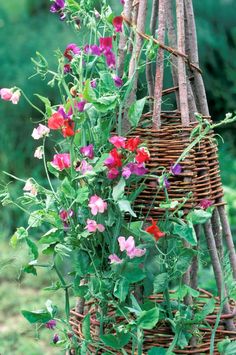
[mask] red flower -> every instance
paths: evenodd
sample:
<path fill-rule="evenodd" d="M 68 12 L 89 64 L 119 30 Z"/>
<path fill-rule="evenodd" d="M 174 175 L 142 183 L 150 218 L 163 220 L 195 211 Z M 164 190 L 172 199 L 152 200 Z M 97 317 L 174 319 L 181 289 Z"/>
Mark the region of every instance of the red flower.
<path fill-rule="evenodd" d="M 144 230 L 147 232 L 148 232 L 148 233 L 153 235 L 156 241 L 157 241 L 161 238 L 165 236 L 165 233 L 161 231 L 157 225 L 157 222 L 156 222 L 152 219 L 151 218 L 152 224 Z"/>
<path fill-rule="evenodd" d="M 110 151 L 109 156 L 106 160 L 105 158 L 104 165 L 107 166 L 109 169 L 114 168 L 121 167 L 122 165 L 122 154 L 119 153 L 115 147 L 114 149 Z"/>
<path fill-rule="evenodd" d="M 137 153 L 135 157 L 136 162 L 141 163 L 143 163 L 149 161 L 150 157 L 150 155 L 149 151 L 145 148 L 139 148 L 141 149 L 137 149 Z"/>
<path fill-rule="evenodd" d="M 74 133 L 74 128 L 75 122 L 70 119 L 66 119 L 68 120 L 64 120 L 64 125 L 63 123 L 62 131 L 63 137 L 67 137 L 74 136 L 75 132 Z"/>
<path fill-rule="evenodd" d="M 118 16 L 114 18 L 113 21 L 113 25 L 115 29 L 116 32 L 122 32 L 122 28 L 123 18 L 122 16 Z"/>
<path fill-rule="evenodd" d="M 136 150 L 138 146 L 141 142 L 140 138 L 139 137 L 138 135 L 137 137 L 128 139 L 126 142 L 125 147 L 127 150 L 132 151 L 132 152 Z"/>
<path fill-rule="evenodd" d="M 62 128 L 64 125 L 64 118 L 62 114 L 57 112 L 55 113 L 49 118 L 48 123 L 48 127 L 53 130 L 57 130 Z"/>

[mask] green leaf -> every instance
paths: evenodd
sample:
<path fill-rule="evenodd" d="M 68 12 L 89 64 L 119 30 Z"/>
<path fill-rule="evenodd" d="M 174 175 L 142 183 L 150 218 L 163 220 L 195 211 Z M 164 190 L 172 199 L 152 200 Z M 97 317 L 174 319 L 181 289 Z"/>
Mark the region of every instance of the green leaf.
<path fill-rule="evenodd" d="M 155 347 L 151 348 L 148 352 L 148 355 L 166 355 L 167 349 L 159 347 Z M 171 355 L 170 353 L 169 355 Z"/>
<path fill-rule="evenodd" d="M 33 275 L 37 276 L 37 272 L 36 268 L 32 265 L 27 265 L 23 267 L 22 271 L 26 273 L 33 274 Z"/>
<path fill-rule="evenodd" d="M 176 274 L 176 277 L 178 277 L 185 273 L 191 264 L 192 259 L 194 255 L 196 255 L 197 252 L 193 250 L 185 247 L 179 255 L 177 262 L 176 261 L 174 270 Z"/>
<path fill-rule="evenodd" d="M 58 242 L 62 242 L 63 238 L 63 232 L 60 230 L 56 228 L 52 228 L 40 238 L 39 243 L 40 244 L 50 244 Z"/>
<path fill-rule="evenodd" d="M 41 310 L 33 311 L 31 312 L 26 310 L 22 310 L 22 314 L 31 324 L 39 322 L 41 323 L 45 323 L 52 319 L 52 316 L 49 312 L 45 310 Z"/>
<path fill-rule="evenodd" d="M 42 210 L 36 210 L 31 213 L 29 218 L 28 221 L 29 226 L 35 228 L 41 226 L 43 222 L 44 211 Z"/>
<path fill-rule="evenodd" d="M 75 259 L 75 269 L 79 276 L 84 276 L 86 273 L 87 275 L 89 264 L 90 266 L 90 258 L 88 254 L 84 251 L 83 250 L 79 250 L 76 252 Z"/>
<path fill-rule="evenodd" d="M 159 309 L 156 307 L 146 311 L 142 311 L 137 320 L 137 324 L 140 328 L 147 329 L 153 329 L 157 323 L 159 319 Z"/>
<path fill-rule="evenodd" d="M 76 201 L 77 202 L 81 204 L 82 204 L 88 200 L 89 192 L 88 186 L 82 186 L 84 187 L 80 188 L 77 190 Z"/>
<path fill-rule="evenodd" d="M 129 109 L 128 114 L 128 118 L 130 123 L 132 127 L 137 127 L 138 124 L 142 114 L 146 100 L 146 97 L 143 98 L 134 102 Z"/>
<path fill-rule="evenodd" d="M 130 202 L 127 200 L 119 200 L 118 203 L 118 205 L 120 209 L 120 211 L 127 212 L 131 215 L 131 216 L 136 217 L 136 215 L 134 211 L 132 210 Z"/>
<path fill-rule="evenodd" d="M 213 213 L 202 209 L 196 209 L 192 211 L 187 215 L 187 220 L 192 222 L 192 224 L 202 224 L 204 223 L 211 218 L 212 214 Z"/>
<path fill-rule="evenodd" d="M 42 96 L 38 94 L 33 94 L 37 97 L 45 104 L 45 108 L 47 116 L 50 117 L 52 114 L 51 102 L 50 101 L 47 97 Z"/>
<path fill-rule="evenodd" d="M 114 296 L 118 298 L 121 302 L 124 302 L 129 292 L 129 283 L 127 279 L 126 278 L 122 278 L 122 279 L 116 281 L 116 283 L 114 289 Z"/>
<path fill-rule="evenodd" d="M 26 241 L 30 251 L 33 257 L 33 260 L 36 260 L 37 259 L 39 254 L 38 252 L 38 248 L 36 244 L 34 242 L 28 238 L 26 238 Z"/>
<path fill-rule="evenodd" d="M 82 332 L 85 339 L 86 340 L 91 340 L 90 327 L 90 314 L 88 313 L 84 318 L 82 322 Z"/>
<path fill-rule="evenodd" d="M 154 278 L 154 284 L 153 282 L 154 289 L 154 293 L 158 293 L 162 292 L 167 288 L 168 284 L 168 274 L 166 273 L 162 273 L 158 275 Z"/>
<path fill-rule="evenodd" d="M 230 345 L 229 343 L 225 349 L 224 354 L 225 355 L 235 355 L 236 353 L 236 341 L 231 342 Z"/>
<path fill-rule="evenodd" d="M 123 271 L 123 276 L 127 279 L 129 283 L 135 283 L 140 281 L 144 279 L 145 277 L 146 276 L 144 271 L 138 266 L 140 265 L 135 265 L 130 263 L 126 265 L 124 270 Z"/>
<path fill-rule="evenodd" d="M 71 184 L 68 179 L 67 176 L 62 182 L 60 189 L 60 193 L 61 191 L 65 196 L 66 198 L 73 199 L 75 198 L 76 193 L 74 189 L 71 185 Z"/>
<path fill-rule="evenodd" d="M 113 189 L 112 196 L 114 201 L 118 201 L 119 199 L 123 197 L 124 193 L 124 191 L 126 184 L 124 178 L 122 177 L 119 182 Z"/>
<path fill-rule="evenodd" d="M 195 231 L 192 225 L 184 224 L 173 223 L 173 228 L 172 233 L 177 235 L 188 242 L 189 243 L 193 246 L 196 246 L 197 244 L 197 240 L 196 236 Z"/>
<path fill-rule="evenodd" d="M 13 248 L 14 248 L 18 245 L 19 241 L 24 239 L 28 237 L 28 231 L 23 227 L 19 227 L 13 235 L 10 240 L 10 243 Z"/>
<path fill-rule="evenodd" d="M 105 113 L 108 111 L 114 110 L 116 106 L 117 102 L 117 97 L 114 95 L 110 95 L 112 96 L 104 96 L 100 98 L 94 102 L 93 103 L 93 104 L 97 110 L 103 113 Z"/>
<path fill-rule="evenodd" d="M 205 317 L 209 314 L 213 313 L 215 308 L 215 299 L 211 298 L 213 299 L 209 299 L 209 300 L 204 306 L 200 312 L 196 314 L 195 318 L 197 322 L 198 322 L 205 319 Z"/>
<path fill-rule="evenodd" d="M 225 351 L 227 347 L 231 342 L 230 343 L 230 339 L 225 339 L 223 340 L 217 344 L 218 352 L 219 350 L 220 354 L 224 355 L 225 353 Z"/>
<path fill-rule="evenodd" d="M 83 89 L 83 94 L 82 94 L 84 99 L 88 102 L 91 103 L 93 103 L 96 99 L 95 91 L 93 90 L 91 86 L 90 81 L 88 78 L 85 83 L 84 90 Z"/>
<path fill-rule="evenodd" d="M 101 339 L 104 343 L 106 345 L 115 349 L 119 350 L 129 343 L 131 337 L 130 333 L 119 333 L 115 335 L 109 334 L 103 335 L 102 334 Z"/>

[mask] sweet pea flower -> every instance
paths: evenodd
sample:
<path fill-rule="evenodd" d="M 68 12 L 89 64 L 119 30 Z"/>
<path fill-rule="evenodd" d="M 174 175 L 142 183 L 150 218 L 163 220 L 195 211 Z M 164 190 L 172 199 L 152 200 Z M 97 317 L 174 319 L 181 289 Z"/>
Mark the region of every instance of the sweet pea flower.
<path fill-rule="evenodd" d="M 34 129 L 31 136 L 36 140 L 38 140 L 44 137 L 49 135 L 50 131 L 50 129 L 44 125 L 40 124 L 39 125 L 36 129 L 35 127 Z"/>
<path fill-rule="evenodd" d="M 45 327 L 49 329 L 55 329 L 56 325 L 57 324 L 55 320 L 52 320 L 48 321 L 46 324 L 45 322 Z"/>
<path fill-rule="evenodd" d="M 80 171 L 82 174 L 83 175 L 84 175 L 93 170 L 93 167 L 84 160 L 82 160 L 80 165 L 78 165 L 80 166 L 76 168 L 76 171 Z"/>
<path fill-rule="evenodd" d="M 141 142 L 141 141 L 139 136 L 135 136 L 137 137 L 131 138 L 126 141 L 125 148 L 126 149 L 132 152 L 136 151 L 136 150 Z"/>
<path fill-rule="evenodd" d="M 213 205 L 213 201 L 212 201 L 208 199 L 202 199 L 199 204 L 200 207 L 205 210 L 206 209 Z"/>
<path fill-rule="evenodd" d="M 113 25 L 115 29 L 115 32 L 122 32 L 123 17 L 121 16 L 117 16 L 113 19 L 112 23 L 113 21 Z"/>
<path fill-rule="evenodd" d="M 152 218 L 151 220 L 152 224 L 144 230 L 148 233 L 153 235 L 156 241 L 157 241 L 161 238 L 165 236 L 165 233 L 161 231 L 157 225 L 157 221 L 156 223 Z"/>
<path fill-rule="evenodd" d="M 146 169 L 144 163 L 139 164 L 135 163 L 130 163 L 123 167 L 122 172 L 122 176 L 126 179 L 127 179 L 133 174 L 139 176 L 145 175 L 148 171 L 148 169 Z"/>
<path fill-rule="evenodd" d="M 55 345 L 60 339 L 58 334 L 54 334 L 53 339 L 54 340 L 52 340 Z"/>
<path fill-rule="evenodd" d="M 111 264 L 120 264 L 122 263 L 122 259 L 120 259 L 116 254 L 112 254 L 108 257 L 109 259 Z"/>
<path fill-rule="evenodd" d="M 125 0 L 120 0 L 120 2 L 123 6 L 125 4 Z"/>
<path fill-rule="evenodd" d="M 62 10 L 63 8 L 64 10 L 65 4 L 65 0 L 55 0 L 51 6 L 50 8 L 50 12 L 54 13 Z"/>
<path fill-rule="evenodd" d="M 85 228 L 86 230 L 87 228 L 88 232 L 92 232 L 92 233 L 97 231 L 98 230 L 100 232 L 104 232 L 105 228 L 104 225 L 100 224 L 97 224 L 97 222 L 95 220 L 87 219 L 87 224 Z"/>
<path fill-rule="evenodd" d="M 110 180 L 117 178 L 119 175 L 119 170 L 115 168 L 111 168 L 108 172 L 107 175 L 108 179 L 112 179 Z"/>
<path fill-rule="evenodd" d="M 170 172 L 174 175 L 176 176 L 181 174 L 182 168 L 180 164 L 172 164 L 170 168 Z"/>
<path fill-rule="evenodd" d="M 139 257 L 143 256 L 146 252 L 146 249 L 142 249 L 138 248 L 135 247 L 135 242 L 133 237 L 131 235 L 126 241 L 125 237 L 120 236 L 118 239 L 120 249 L 121 253 L 122 251 L 126 251 L 127 255 L 130 259 L 133 259 L 135 257 Z"/>
<path fill-rule="evenodd" d="M 18 90 L 14 92 L 11 98 L 11 102 L 14 104 L 18 104 L 21 94 L 19 90 Z"/>
<path fill-rule="evenodd" d="M 33 184 L 31 179 L 28 179 L 26 182 L 25 186 L 23 187 L 23 191 L 25 191 L 29 193 L 34 196 L 37 196 L 37 191 L 38 193 L 36 186 Z"/>
<path fill-rule="evenodd" d="M 64 65 L 64 74 L 69 74 L 67 73 L 71 72 L 71 68 L 70 63 L 69 65 L 68 63 Z"/>
<path fill-rule="evenodd" d="M 53 113 L 51 117 L 48 120 L 48 127 L 53 130 L 57 130 L 62 128 L 64 124 L 64 118 L 62 113 L 60 112 L 57 112 Z"/>
<path fill-rule="evenodd" d="M 116 63 L 116 59 L 114 53 L 110 50 L 111 51 L 106 51 L 104 54 L 106 58 L 106 63 L 109 68 L 115 68 Z"/>
<path fill-rule="evenodd" d="M 115 147 L 112 151 L 110 151 L 108 158 L 105 159 L 104 164 L 104 165 L 110 169 L 113 168 L 121 167 L 122 165 L 122 154 L 119 153 Z"/>
<path fill-rule="evenodd" d="M 114 136 L 110 138 L 109 141 L 111 143 L 117 148 L 119 149 L 120 148 L 125 148 L 125 144 L 126 138 L 119 136 Z"/>
<path fill-rule="evenodd" d="M 115 75 L 112 76 L 116 87 L 121 87 L 123 85 L 123 81 L 119 76 Z"/>
<path fill-rule="evenodd" d="M 92 79 L 94 80 L 91 80 L 90 85 L 92 88 L 96 88 L 97 84 L 97 83 L 96 79 Z"/>
<path fill-rule="evenodd" d="M 164 180 L 163 180 L 165 188 L 168 189 L 170 188 L 170 184 L 169 180 L 165 177 L 164 176 Z"/>
<path fill-rule="evenodd" d="M 37 147 L 34 153 L 34 157 L 38 159 L 42 159 L 43 157 L 44 152 L 43 150 L 43 146 L 38 146 L 40 147 Z"/>
<path fill-rule="evenodd" d="M 93 159 L 94 157 L 94 148 L 93 144 L 89 144 L 88 146 L 84 146 L 80 148 L 80 153 L 84 156 L 90 158 L 88 159 Z"/>
<path fill-rule="evenodd" d="M 74 128 L 75 126 L 75 122 L 71 119 L 68 119 L 64 120 L 64 123 L 62 129 L 62 134 L 64 138 L 74 136 L 75 134 Z"/>
<path fill-rule="evenodd" d="M 84 110 L 85 104 L 86 106 L 86 102 L 87 101 L 83 100 L 79 102 L 78 102 L 76 106 L 79 112 L 83 112 Z"/>
<path fill-rule="evenodd" d="M 70 43 L 72 44 L 68 44 L 64 52 L 64 55 L 70 62 L 73 58 L 73 56 L 79 55 L 81 54 L 81 50 L 80 49 L 75 43 Z"/>
<path fill-rule="evenodd" d="M 71 166 L 70 155 L 69 153 L 62 153 L 60 154 L 55 154 L 53 158 L 53 161 L 51 162 L 52 166 L 61 171 L 70 167 Z"/>
<path fill-rule="evenodd" d="M 86 44 L 84 47 L 84 52 L 89 55 L 99 56 L 101 55 L 101 51 L 100 47 L 94 44 L 95 45 L 90 45 Z"/>
<path fill-rule="evenodd" d="M 99 40 L 100 45 L 100 49 L 102 52 L 106 52 L 111 50 L 112 48 L 112 37 L 101 37 Z"/>
<path fill-rule="evenodd" d="M 10 101 L 14 104 L 17 104 L 19 102 L 20 96 L 21 94 L 19 90 L 15 91 L 15 93 L 13 89 L 4 88 L 0 89 L 0 95 L 1 99 L 2 99 L 6 101 Z"/>
<path fill-rule="evenodd" d="M 89 203 L 88 205 L 91 210 L 92 215 L 97 215 L 99 213 L 104 213 L 107 208 L 107 203 L 100 197 L 96 195 L 94 195 L 90 197 Z"/>
<path fill-rule="evenodd" d="M 139 163 L 143 163 L 150 160 L 150 154 L 148 150 L 149 149 L 142 147 L 144 148 L 141 148 L 137 149 L 137 153 L 135 157 L 136 162 Z"/>

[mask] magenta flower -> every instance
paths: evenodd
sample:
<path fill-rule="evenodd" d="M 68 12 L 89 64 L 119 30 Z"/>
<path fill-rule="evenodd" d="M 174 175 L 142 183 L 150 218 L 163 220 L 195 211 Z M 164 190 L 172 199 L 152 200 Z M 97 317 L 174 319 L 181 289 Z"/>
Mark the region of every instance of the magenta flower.
<path fill-rule="evenodd" d="M 57 169 L 61 171 L 70 167 L 71 165 L 70 154 L 68 153 L 62 153 L 60 154 L 55 154 L 53 158 L 53 161 L 51 162 L 52 166 L 53 166 Z"/>
<path fill-rule="evenodd" d="M 182 168 L 180 164 L 172 164 L 170 168 L 170 172 L 174 175 L 176 176 L 181 174 Z"/>
<path fill-rule="evenodd" d="M 70 62 L 73 58 L 73 56 L 82 54 L 80 49 L 75 43 L 72 43 L 68 45 L 67 46 L 65 50 L 64 55 Z"/>
<path fill-rule="evenodd" d="M 90 145 L 86 146 L 80 148 L 80 153 L 84 156 L 90 158 L 88 159 L 93 159 L 94 157 L 94 147 L 91 143 Z"/>
<path fill-rule="evenodd" d="M 54 340 L 52 340 L 55 345 L 59 340 L 60 339 L 58 334 L 54 334 L 53 339 Z"/>
<path fill-rule="evenodd" d="M 51 6 L 50 8 L 50 12 L 54 13 L 62 10 L 63 8 L 64 10 L 65 4 L 65 0 L 55 0 Z"/>
<path fill-rule="evenodd" d="M 95 45 L 88 45 L 88 44 L 84 46 L 84 52 L 87 54 L 96 56 L 100 56 L 101 54 L 101 49 L 99 48 L 100 47 L 94 44 Z"/>
<path fill-rule="evenodd" d="M 92 232 L 92 233 L 97 231 L 98 230 L 100 232 L 104 232 L 105 228 L 104 225 L 100 224 L 97 224 L 97 222 L 95 220 L 87 219 L 87 224 L 85 228 L 86 229 L 90 232 Z"/>
<path fill-rule="evenodd" d="M 70 72 L 71 72 L 71 68 L 70 64 L 65 64 L 64 67 L 64 74 L 66 74 Z"/>
<path fill-rule="evenodd" d="M 92 88 L 96 88 L 97 84 L 97 83 L 96 79 L 92 79 L 94 80 L 91 80 L 90 84 Z"/>
<path fill-rule="evenodd" d="M 119 149 L 120 148 L 125 148 L 125 144 L 126 138 L 119 136 L 114 136 L 110 138 L 109 141 L 111 143 L 117 148 Z"/>
<path fill-rule="evenodd" d="M 50 130 L 47 126 L 40 124 L 39 125 L 36 129 L 35 127 L 34 129 L 31 136 L 36 140 L 38 140 L 44 137 L 49 135 L 50 131 Z"/>
<path fill-rule="evenodd" d="M 115 29 L 115 32 L 122 32 L 123 17 L 121 16 L 116 16 L 113 20 L 113 25 Z"/>
<path fill-rule="evenodd" d="M 115 75 L 113 75 L 113 79 L 116 87 L 121 87 L 123 85 L 123 81 L 119 76 Z"/>
<path fill-rule="evenodd" d="M 120 2 L 123 6 L 125 4 L 125 0 L 120 0 Z"/>
<path fill-rule="evenodd" d="M 199 204 L 200 207 L 205 210 L 206 209 L 213 205 L 213 201 L 212 201 L 208 199 L 202 199 Z"/>
<path fill-rule="evenodd" d="M 127 255 L 130 259 L 133 259 L 135 257 L 139 257 L 143 256 L 146 252 L 146 249 L 142 249 L 138 248 L 135 247 L 135 242 L 133 237 L 131 235 L 126 241 L 125 237 L 120 236 L 118 239 L 119 245 L 120 247 L 120 251 L 126 251 Z"/>
<path fill-rule="evenodd" d="M 79 112 L 83 112 L 84 110 L 84 109 L 86 102 L 85 100 L 78 102 L 76 106 Z"/>
<path fill-rule="evenodd" d="M 88 205 L 91 210 L 92 215 L 97 215 L 99 213 L 104 213 L 107 208 L 107 204 L 103 199 L 96 195 L 92 195 L 90 199 Z"/>
<path fill-rule="evenodd" d="M 108 179 L 114 179 L 118 177 L 119 175 L 119 170 L 115 168 L 111 168 L 108 172 L 107 175 Z"/>
<path fill-rule="evenodd" d="M 38 159 L 42 159 L 43 157 L 44 152 L 43 150 L 43 146 L 38 146 L 40 147 L 37 147 L 34 153 L 34 157 Z"/>
<path fill-rule="evenodd" d="M 116 63 L 116 59 L 114 53 L 112 51 L 108 51 L 104 53 L 104 54 L 106 58 L 106 62 L 109 68 L 115 68 Z"/>
<path fill-rule="evenodd" d="M 137 176 L 141 176 L 146 174 L 148 171 L 148 169 L 146 169 L 144 163 L 139 163 L 141 164 L 135 163 L 130 163 L 123 167 L 122 172 L 122 176 L 126 179 L 127 179 L 133 174 Z"/>
<path fill-rule="evenodd" d="M 28 179 L 26 182 L 25 186 L 23 187 L 23 191 L 25 191 L 29 193 L 34 196 L 37 196 L 38 191 L 37 190 L 36 186 L 32 183 L 31 179 Z"/>
<path fill-rule="evenodd" d="M 99 40 L 100 45 L 100 49 L 102 52 L 106 52 L 111 50 L 112 48 L 112 37 L 101 37 Z"/>
<path fill-rule="evenodd" d="M 45 322 L 45 327 L 49 329 L 55 329 L 56 325 L 57 324 L 55 320 L 52 320 L 48 321 L 46 324 Z"/>
<path fill-rule="evenodd" d="M 79 171 L 83 174 L 81 175 L 85 175 L 87 173 L 92 171 L 93 169 L 92 165 L 88 164 L 85 160 L 82 160 L 80 165 L 78 165 L 80 166 L 76 168 L 76 171 Z"/>
<path fill-rule="evenodd" d="M 120 259 L 116 254 L 112 254 L 108 257 L 109 259 L 111 264 L 120 264 L 122 263 L 122 259 Z"/>
<path fill-rule="evenodd" d="M 59 213 L 60 219 L 64 222 L 66 221 L 73 216 L 74 213 L 72 209 L 69 209 L 68 211 L 64 209 L 62 209 Z"/>

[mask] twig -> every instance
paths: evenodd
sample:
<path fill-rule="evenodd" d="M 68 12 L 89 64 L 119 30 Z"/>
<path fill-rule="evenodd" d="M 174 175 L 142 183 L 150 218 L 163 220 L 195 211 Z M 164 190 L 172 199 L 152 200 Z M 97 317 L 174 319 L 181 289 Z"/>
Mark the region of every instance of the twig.
<path fill-rule="evenodd" d="M 127 50 L 127 37 L 123 31 L 120 35 L 120 38 L 118 52 L 118 65 L 117 63 L 118 70 L 118 74 L 121 78 L 123 76 L 125 59 L 125 54 Z M 124 16 L 130 21 L 131 21 L 132 5 L 132 0 L 126 0 L 124 6 Z"/>

